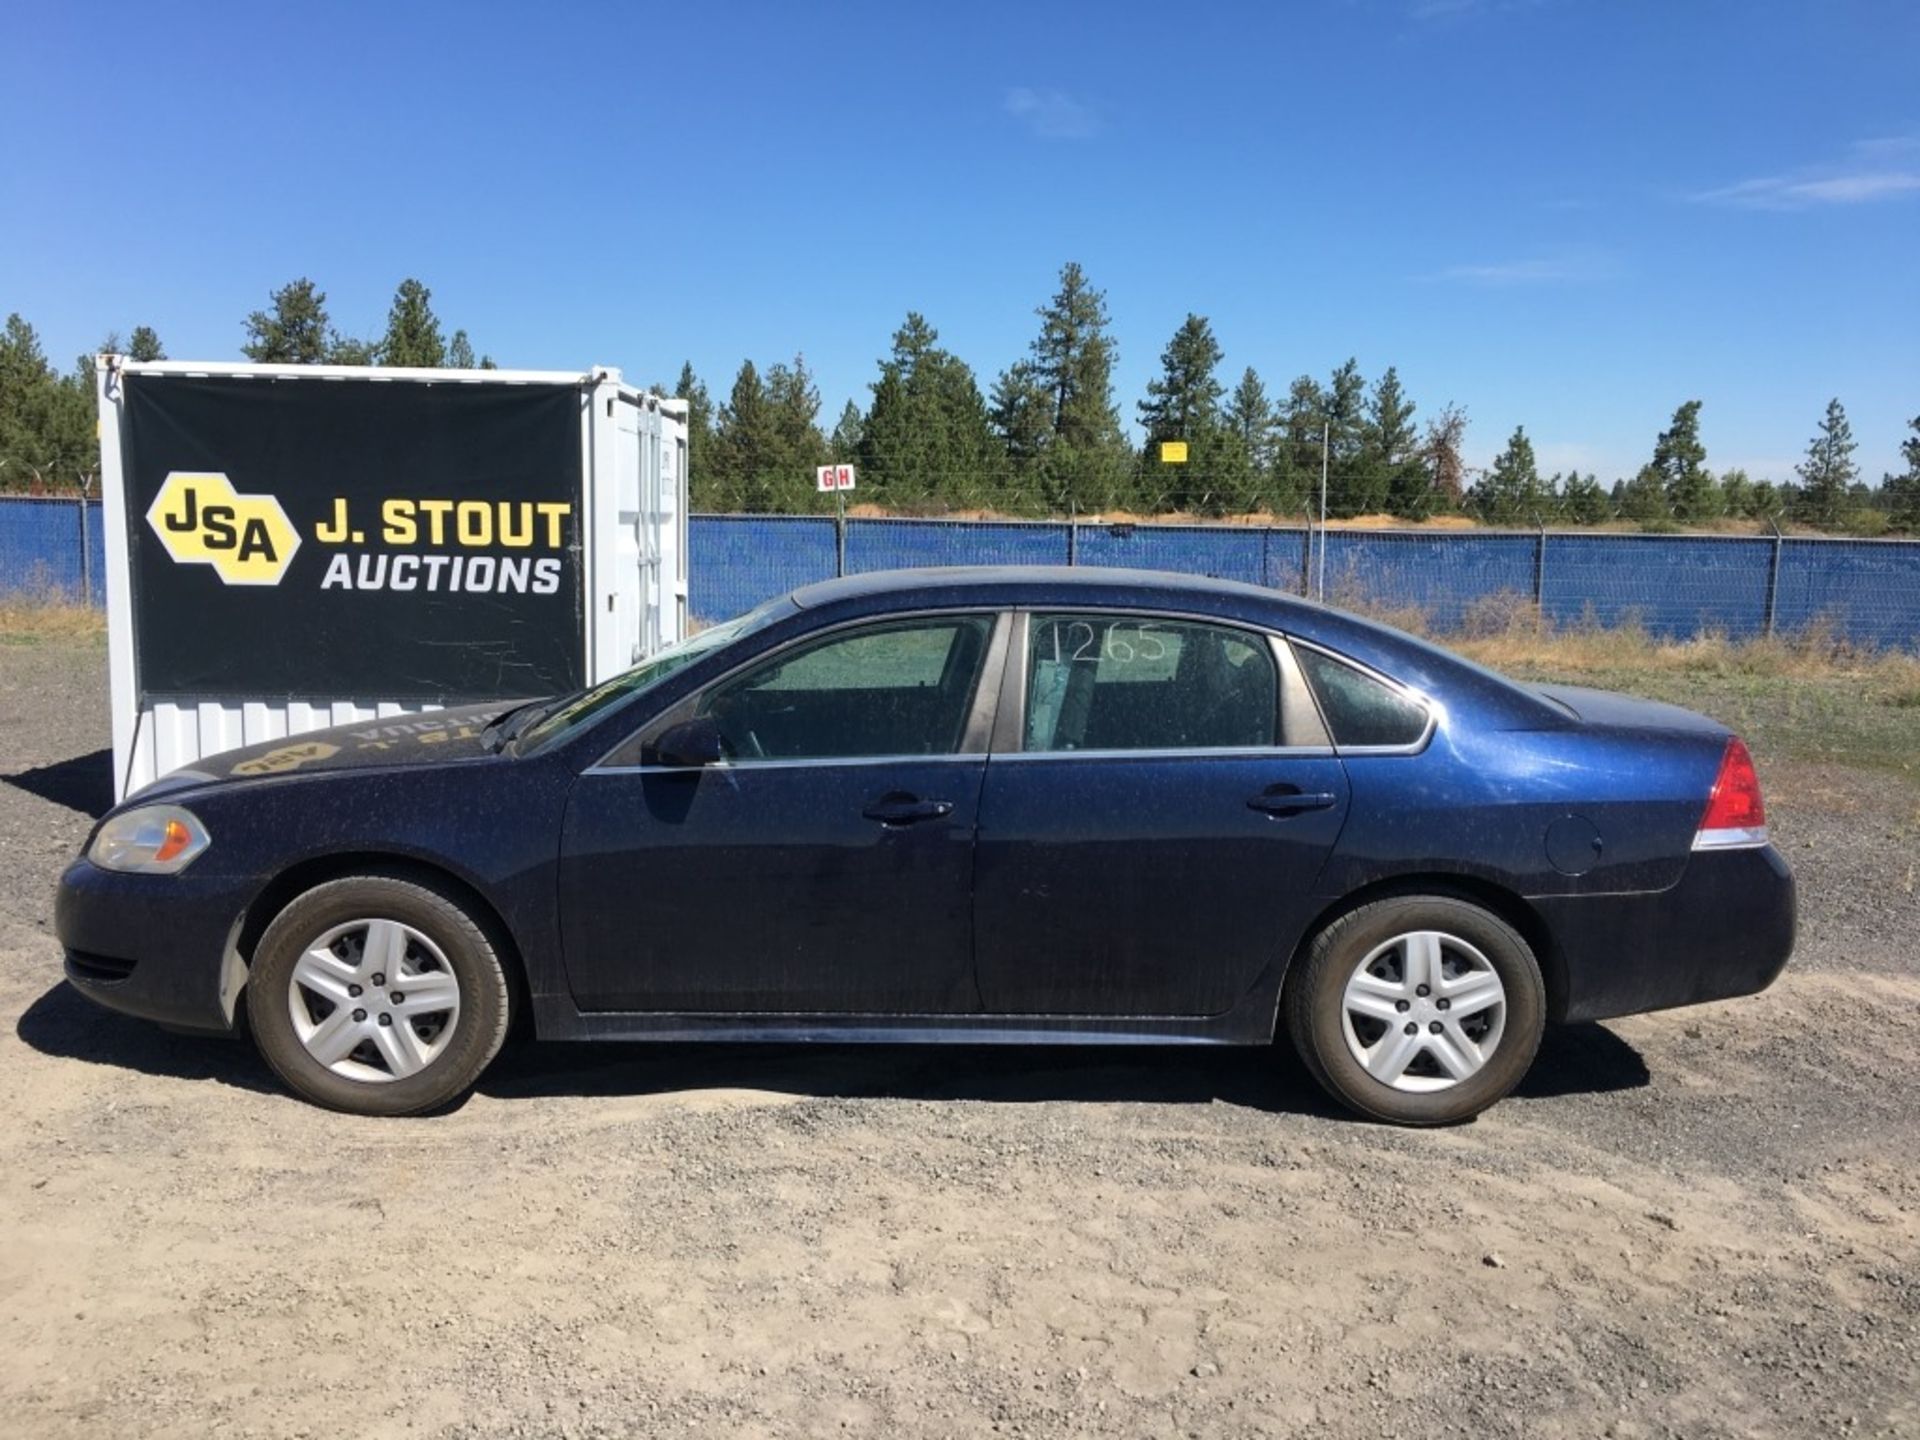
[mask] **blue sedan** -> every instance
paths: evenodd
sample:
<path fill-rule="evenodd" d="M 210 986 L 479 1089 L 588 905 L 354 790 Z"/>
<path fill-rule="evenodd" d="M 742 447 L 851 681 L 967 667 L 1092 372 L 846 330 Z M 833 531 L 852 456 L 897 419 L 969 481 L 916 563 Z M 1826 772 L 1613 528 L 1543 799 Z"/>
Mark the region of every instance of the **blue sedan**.
<path fill-rule="evenodd" d="M 880 573 L 810 586 L 694 636 L 595 689 L 517 707 L 473 706 L 319 732 L 210 758 L 147 787 L 104 818 L 61 881 L 56 920 L 71 984 L 102 1004 L 191 1032 L 247 1029 L 279 1076 L 309 1100 L 363 1114 L 406 1114 L 446 1107 L 476 1082 L 516 1021 L 545 1039 L 1267 1045 L 1283 1032 L 1329 1092 L 1364 1116 L 1422 1126 L 1469 1118 L 1523 1078 L 1546 1026 L 1756 993 L 1779 974 L 1794 944 L 1794 882 L 1769 837 L 1748 751 L 1718 723 L 1679 708 L 1573 687 L 1524 687 L 1401 633 L 1260 588 L 1183 576 L 1093 569 L 990 568 Z"/>

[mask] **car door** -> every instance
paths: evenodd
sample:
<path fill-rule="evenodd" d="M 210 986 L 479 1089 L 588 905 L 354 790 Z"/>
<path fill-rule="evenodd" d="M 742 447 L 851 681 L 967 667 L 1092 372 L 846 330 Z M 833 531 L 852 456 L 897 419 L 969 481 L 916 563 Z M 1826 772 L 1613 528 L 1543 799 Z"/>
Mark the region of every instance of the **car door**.
<path fill-rule="evenodd" d="M 1313 913 L 1313 885 L 1340 831 L 1349 802 L 1346 777 L 1286 644 L 1257 631 L 1220 622 L 1093 611 L 1018 615 L 996 737 L 982 796 L 975 869 L 976 965 L 983 1007 L 988 1013 L 1205 1016 L 1231 1008 Z"/>
<path fill-rule="evenodd" d="M 920 615 L 847 625 L 797 641 L 714 682 L 580 777 L 569 801 L 561 845 L 561 907 L 566 966 L 577 1004 L 591 1011 L 950 1013 L 975 1009 L 970 908 L 973 836 L 1007 616 L 976 612 Z M 700 768 L 648 763 L 647 739 L 667 722 L 709 716 L 720 732 L 722 759 Z"/>

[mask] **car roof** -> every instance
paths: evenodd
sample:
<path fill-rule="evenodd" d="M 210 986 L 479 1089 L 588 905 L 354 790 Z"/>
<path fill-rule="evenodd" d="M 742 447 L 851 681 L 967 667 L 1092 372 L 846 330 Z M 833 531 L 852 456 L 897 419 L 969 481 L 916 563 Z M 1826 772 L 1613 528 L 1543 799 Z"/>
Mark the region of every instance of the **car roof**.
<path fill-rule="evenodd" d="M 1263 586 L 1191 574 L 1119 567 L 1028 565 L 911 568 L 871 572 L 813 583 L 791 593 L 790 600 L 803 611 L 833 612 L 836 618 L 883 614 L 921 606 L 1143 606 L 1210 614 L 1275 628 L 1322 645 L 1447 702 L 1474 701 L 1495 727 L 1515 729 L 1565 725 L 1565 712 L 1505 677 L 1402 631 L 1314 601 Z"/>
<path fill-rule="evenodd" d="M 912 598 L 938 592 L 943 598 L 957 591 L 991 592 L 998 599 L 1023 590 L 1051 596 L 1067 590 L 1090 598 L 1104 594 L 1122 600 L 1169 594 L 1210 595 L 1245 603 L 1319 609 L 1307 602 L 1266 587 L 1194 574 L 1122 567 L 1035 565 L 985 565 L 979 566 L 924 567 L 870 572 L 812 583 L 795 590 L 790 598 L 803 608 L 816 608 L 841 602 L 892 597 Z"/>

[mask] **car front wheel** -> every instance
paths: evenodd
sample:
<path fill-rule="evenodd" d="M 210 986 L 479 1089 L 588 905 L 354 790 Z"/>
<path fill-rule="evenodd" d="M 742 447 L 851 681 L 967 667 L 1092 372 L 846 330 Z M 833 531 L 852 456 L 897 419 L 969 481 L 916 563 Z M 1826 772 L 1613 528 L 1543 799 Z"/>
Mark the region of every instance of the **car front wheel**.
<path fill-rule="evenodd" d="M 498 1051 L 508 1030 L 509 1002 L 505 973 L 495 947 L 479 924 L 448 896 L 409 880 L 369 874 L 324 882 L 295 899 L 276 917 L 257 945 L 248 980 L 247 1009 L 252 1031 L 263 1056 L 287 1084 L 305 1098 L 331 1108 L 368 1115 L 404 1115 L 440 1108 L 466 1092 Z"/>
<path fill-rule="evenodd" d="M 1505 921 L 1476 905 L 1448 896 L 1397 896 L 1364 905 L 1335 920 L 1316 936 L 1284 993 L 1290 1038 L 1310 1072 L 1337 1100 L 1370 1118 L 1410 1125 L 1441 1125 L 1469 1119 L 1510 1092 L 1525 1075 L 1538 1049 L 1547 1003 L 1539 966 L 1523 938 Z"/>

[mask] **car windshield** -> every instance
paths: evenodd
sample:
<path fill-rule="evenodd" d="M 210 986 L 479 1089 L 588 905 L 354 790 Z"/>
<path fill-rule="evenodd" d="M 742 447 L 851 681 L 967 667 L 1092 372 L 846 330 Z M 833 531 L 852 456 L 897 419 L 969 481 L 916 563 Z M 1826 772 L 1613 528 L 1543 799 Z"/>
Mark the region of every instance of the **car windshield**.
<path fill-rule="evenodd" d="M 549 703 L 549 708 L 518 736 L 522 753 L 531 753 L 560 738 L 604 710 L 642 692 L 703 657 L 774 622 L 798 608 L 783 595 L 729 621 L 696 632 L 599 685 Z"/>

